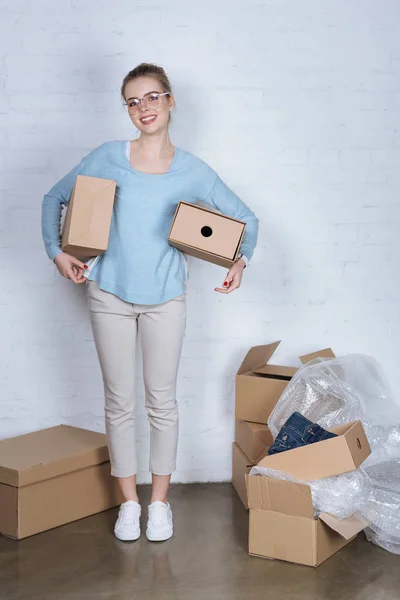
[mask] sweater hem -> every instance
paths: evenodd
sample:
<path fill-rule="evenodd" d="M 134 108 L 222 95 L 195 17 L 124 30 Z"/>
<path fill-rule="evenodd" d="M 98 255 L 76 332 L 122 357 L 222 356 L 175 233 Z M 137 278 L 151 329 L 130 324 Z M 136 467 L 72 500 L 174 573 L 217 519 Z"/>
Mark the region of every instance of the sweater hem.
<path fill-rule="evenodd" d="M 182 285 L 166 290 L 163 294 L 159 296 L 131 293 L 114 282 L 102 279 L 98 279 L 95 277 L 89 275 L 87 280 L 96 282 L 101 290 L 114 294 L 124 301 L 135 304 L 146 305 L 155 305 L 167 302 L 185 293 L 186 291 L 186 286 Z"/>

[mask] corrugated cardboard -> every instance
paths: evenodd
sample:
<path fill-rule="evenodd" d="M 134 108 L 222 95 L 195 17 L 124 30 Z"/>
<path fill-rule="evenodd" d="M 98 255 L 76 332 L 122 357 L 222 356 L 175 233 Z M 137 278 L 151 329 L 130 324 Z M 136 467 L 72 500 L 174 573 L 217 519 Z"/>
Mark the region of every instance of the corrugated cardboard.
<path fill-rule="evenodd" d="M 298 369 L 293 367 L 286 367 L 267 364 L 280 344 L 280 340 L 271 344 L 252 347 L 248 352 L 237 373 L 236 382 L 236 407 L 235 418 L 240 420 L 266 424 L 273 409 L 291 379 Z M 301 358 L 301 362 L 305 363 L 318 356 L 328 358 L 335 356 L 331 349 L 326 349 Z"/>
<path fill-rule="evenodd" d="M 297 448 L 263 458 L 258 464 L 263 467 L 283 471 L 302 481 L 310 481 L 349 472 L 357 468 L 369 455 L 371 451 L 364 429 L 360 421 L 356 421 L 352 423 L 331 428 L 329 429 L 338 436 L 309 445 Z"/>
<path fill-rule="evenodd" d="M 249 472 L 252 466 L 248 458 L 241 450 L 237 444 L 233 442 L 232 451 L 232 484 L 238 495 L 246 510 L 248 509 L 247 495 L 246 488 L 245 477 Z"/>
<path fill-rule="evenodd" d="M 232 446 L 232 484 L 245 508 L 248 509 L 247 496 L 245 477 L 256 463 L 256 462 L 249 459 L 235 441 Z M 267 453 L 268 449 L 267 447 L 260 458 L 261 458 Z"/>
<path fill-rule="evenodd" d="M 106 436 L 100 433 L 63 425 L 0 441 L 0 532 L 7 536 L 20 539 L 110 508 L 122 502 L 122 497 L 115 480 L 111 475 Z"/>
<path fill-rule="evenodd" d="M 235 442 L 241 449 L 251 462 L 256 463 L 272 444 L 273 440 L 272 434 L 267 425 L 242 421 L 236 421 L 235 428 Z"/>
<path fill-rule="evenodd" d="M 116 182 L 112 180 L 88 176 L 78 175 L 70 199 L 63 229 L 61 246 L 63 251 L 79 259 L 86 259 L 100 255 L 107 250 L 116 186 Z"/>
<path fill-rule="evenodd" d="M 249 553 L 258 556 L 283 560 L 311 566 L 319 565 L 347 544 L 366 526 L 353 517 L 339 521 L 331 515 L 322 515 L 316 520 L 314 516 L 310 487 L 306 485 L 271 479 L 267 477 L 246 475 L 246 482 L 250 512 L 249 543 Z"/>
<path fill-rule="evenodd" d="M 237 259 L 246 224 L 243 222 L 196 205 L 181 201 L 177 207 L 168 238 L 169 244 L 188 254 L 212 263 L 229 268 Z"/>

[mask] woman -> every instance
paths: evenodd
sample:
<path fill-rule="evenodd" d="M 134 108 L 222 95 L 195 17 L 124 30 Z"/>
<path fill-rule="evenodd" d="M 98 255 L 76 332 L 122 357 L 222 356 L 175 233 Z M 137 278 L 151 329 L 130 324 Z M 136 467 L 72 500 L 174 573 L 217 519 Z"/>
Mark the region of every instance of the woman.
<path fill-rule="evenodd" d="M 94 149 L 44 196 L 42 212 L 42 232 L 47 254 L 55 262 L 60 274 L 78 284 L 85 282 L 93 334 L 102 373 L 105 398 L 105 419 L 112 475 L 118 478 L 125 502 L 121 505 L 114 532 L 121 541 L 139 539 L 141 509 L 136 490 L 137 465 L 135 447 L 134 414 L 134 363 L 137 338 L 142 346 L 146 407 L 150 425 L 150 470 L 152 474 L 152 493 L 146 537 L 152 541 L 166 540 L 173 535 L 172 511 L 167 498 L 171 475 L 175 469 L 178 437 L 178 409 L 176 399 L 176 381 L 186 320 L 186 263 L 183 253 L 167 244 L 168 232 L 179 200 L 191 202 L 203 201 L 223 213 L 246 222 L 240 257 L 231 268 L 218 292 L 230 293 L 240 286 L 243 271 L 255 248 L 258 230 L 258 219 L 206 163 L 188 152 L 173 146 L 169 136 L 170 113 L 175 105 L 170 83 L 162 67 L 144 63 L 129 72 L 122 83 L 121 94 L 133 124 L 141 133 L 137 140 L 108 142 Z M 67 205 L 77 174 L 107 178 L 117 181 L 117 188 L 108 249 L 94 264 L 87 278 L 84 263 L 61 251 L 59 234 L 61 203 Z"/>

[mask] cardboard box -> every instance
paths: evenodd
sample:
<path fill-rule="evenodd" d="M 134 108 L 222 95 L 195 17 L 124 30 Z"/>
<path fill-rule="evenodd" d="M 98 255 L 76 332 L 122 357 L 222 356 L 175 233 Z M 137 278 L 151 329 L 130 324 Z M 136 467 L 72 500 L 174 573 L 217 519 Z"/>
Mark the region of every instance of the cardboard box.
<path fill-rule="evenodd" d="M 0 441 L 0 533 L 18 540 L 105 510 L 120 504 L 123 500 L 115 479 L 111 475 L 107 442 L 104 434 L 63 425 Z"/>
<path fill-rule="evenodd" d="M 306 482 L 333 476 L 352 471 L 361 465 L 364 460 L 370 455 L 371 451 L 369 443 L 363 427 L 359 420 L 348 424 L 333 427 L 328 430 L 337 433 L 337 437 L 332 438 L 269 456 L 264 457 L 257 465 L 264 467 L 283 471 L 298 479 Z"/>
<path fill-rule="evenodd" d="M 273 437 L 267 425 L 242 421 L 236 421 L 235 428 L 235 442 L 253 464 L 257 463 L 267 450 L 273 444 Z"/>
<path fill-rule="evenodd" d="M 256 462 L 249 459 L 236 442 L 234 442 L 232 448 L 232 484 L 244 506 L 247 511 L 248 509 L 247 495 L 245 477 L 256 463 Z M 263 457 L 267 453 L 268 449 L 267 447 L 262 455 Z"/>
<path fill-rule="evenodd" d="M 249 538 L 249 551 L 251 555 L 282 560 L 312 566 L 319 565 L 355 538 L 358 533 L 364 529 L 365 525 L 354 517 L 347 519 L 339 520 L 330 515 L 322 513 L 318 519 L 314 519 L 311 491 L 309 486 L 271 479 L 267 477 L 245 475 L 250 513 Z"/>
<path fill-rule="evenodd" d="M 247 494 L 246 487 L 245 477 L 249 472 L 252 466 L 251 462 L 234 441 L 232 448 L 232 484 L 246 510 L 248 510 Z"/>
<path fill-rule="evenodd" d="M 78 175 L 76 179 L 69 203 L 63 229 L 61 246 L 63 251 L 79 259 L 84 260 L 100 255 L 107 250 L 116 186 L 116 182 L 112 180 L 88 176 Z"/>
<path fill-rule="evenodd" d="M 202 207 L 181 201 L 177 207 L 168 238 L 169 244 L 190 255 L 218 265 L 230 268 L 237 259 L 244 233 L 246 223 Z"/>
<path fill-rule="evenodd" d="M 247 421 L 266 424 L 273 409 L 290 381 L 298 369 L 294 367 L 289 367 L 267 364 L 280 344 L 279 341 L 271 344 L 253 347 L 249 350 L 237 373 L 236 382 L 236 403 L 235 416 L 237 420 Z M 316 357 L 334 358 L 333 350 L 329 348 L 300 358 L 303 364 Z"/>

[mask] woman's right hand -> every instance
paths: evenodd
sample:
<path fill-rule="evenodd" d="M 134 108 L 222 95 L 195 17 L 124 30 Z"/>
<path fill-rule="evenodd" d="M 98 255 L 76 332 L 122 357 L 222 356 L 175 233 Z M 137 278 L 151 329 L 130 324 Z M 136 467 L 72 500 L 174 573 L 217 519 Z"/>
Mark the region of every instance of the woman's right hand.
<path fill-rule="evenodd" d="M 72 256 L 64 252 L 62 252 L 55 256 L 54 261 L 56 265 L 58 270 L 62 276 L 72 281 L 76 284 L 86 283 L 86 279 L 83 275 L 84 269 L 87 269 L 87 267 L 84 263 Z"/>

